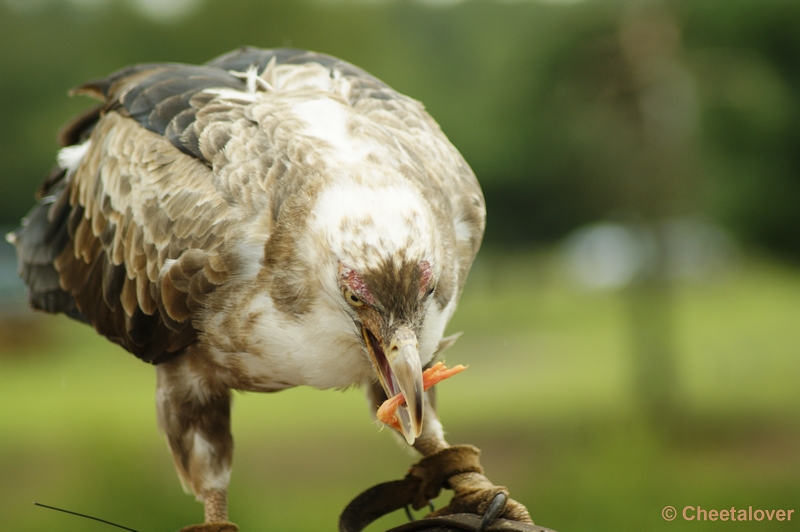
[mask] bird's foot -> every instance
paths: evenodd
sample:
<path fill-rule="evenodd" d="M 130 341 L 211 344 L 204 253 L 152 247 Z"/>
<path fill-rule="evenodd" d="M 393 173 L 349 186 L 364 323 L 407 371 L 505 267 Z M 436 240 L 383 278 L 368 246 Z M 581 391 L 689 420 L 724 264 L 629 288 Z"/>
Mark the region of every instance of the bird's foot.
<path fill-rule="evenodd" d="M 448 487 L 454 491 L 454 496 L 448 505 L 431 513 L 426 517 L 436 517 L 460 513 L 476 514 L 482 516 L 492 512 L 495 517 L 526 523 L 533 522 L 525 506 L 509 497 L 507 488 L 494 485 L 484 474 L 479 460 L 480 450 L 470 445 L 459 445 L 446 448 L 423 459 L 411 468 L 409 475 L 421 478 L 422 482 L 412 505 L 416 510 L 428 506 L 428 502 L 436 497 L 442 487 Z"/>
<path fill-rule="evenodd" d="M 236 524 L 225 521 L 221 521 L 217 522 L 211 522 L 200 524 L 192 525 L 182 528 L 177 532 L 238 532 L 239 528 Z"/>
<path fill-rule="evenodd" d="M 510 498 L 507 488 L 503 486 L 495 486 L 481 473 L 464 473 L 450 478 L 448 482 L 454 491 L 454 495 L 449 504 L 442 508 L 430 513 L 427 517 L 436 517 L 460 513 L 467 513 L 482 516 L 490 514 L 495 518 L 501 518 L 526 523 L 533 523 L 528 511 L 524 505 Z"/>

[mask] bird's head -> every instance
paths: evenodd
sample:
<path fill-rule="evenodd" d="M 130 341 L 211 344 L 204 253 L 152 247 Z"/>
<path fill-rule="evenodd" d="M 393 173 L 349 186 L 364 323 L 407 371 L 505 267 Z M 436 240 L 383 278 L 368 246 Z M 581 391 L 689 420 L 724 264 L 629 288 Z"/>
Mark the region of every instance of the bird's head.
<path fill-rule="evenodd" d="M 360 272 L 344 264 L 339 264 L 339 280 L 343 298 L 349 307 L 351 315 L 360 328 L 366 348 L 380 382 L 388 398 L 402 392 L 407 404 L 398 410 L 402 432 L 410 445 L 422 430 L 424 403 L 421 363 L 418 338 L 425 321 L 430 299 L 436 289 L 431 264 L 427 261 L 404 261 L 399 264 L 387 259 L 382 268 Z"/>
<path fill-rule="evenodd" d="M 333 261 L 327 263 L 336 271 L 328 278 L 336 283 L 329 292 L 357 335 L 380 383 L 389 398 L 401 392 L 407 401 L 398 411 L 403 435 L 410 444 L 421 434 L 425 398 L 422 381 L 422 367 L 432 359 L 454 306 L 454 282 L 440 229 L 436 226 L 434 214 L 420 193 L 406 186 L 374 188 L 359 186 L 346 192 L 349 203 L 342 201 L 342 191 L 329 195 L 323 194 L 318 211 L 327 218 L 325 225 Z"/>

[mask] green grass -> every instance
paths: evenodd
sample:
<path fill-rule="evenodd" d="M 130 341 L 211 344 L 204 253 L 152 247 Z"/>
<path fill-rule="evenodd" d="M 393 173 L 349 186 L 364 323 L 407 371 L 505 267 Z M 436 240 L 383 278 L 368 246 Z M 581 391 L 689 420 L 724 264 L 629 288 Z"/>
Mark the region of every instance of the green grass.
<path fill-rule="evenodd" d="M 466 332 L 447 355 L 448 362 L 470 364 L 469 370 L 439 387 L 440 412 L 451 442 L 481 446 L 487 474 L 529 507 L 536 522 L 560 530 L 680 530 L 686 523 L 662 521 L 663 506 L 794 508 L 800 494 L 800 356 L 800 272 L 754 258 L 714 283 L 681 286 L 673 293 L 680 416 L 658 429 L 659 420 L 644 421 L 632 385 L 629 319 L 623 293 L 583 292 L 568 284 L 551 253 L 481 256 L 449 330 Z M 201 519 L 201 506 L 182 493 L 155 421 L 153 369 L 100 338 L 89 328 L 60 317 L 41 316 L 26 335 L 19 334 L 19 324 L 6 325 L 0 355 L 0 518 L 6 530 L 112 531 L 109 526 L 35 507 L 35 501 L 90 514 L 146 532 L 174 530 Z M 237 449 L 230 495 L 231 516 L 245 530 L 335 530 L 339 512 L 352 497 L 375 483 L 402 477 L 413 459 L 389 432 L 371 422 L 362 393 L 294 389 L 271 395 L 238 394 L 233 415 Z M 750 530 L 790 530 L 794 523 L 750 523 L 739 525 Z M 377 531 L 404 522 L 405 516 L 394 514 L 369 530 Z M 722 523 L 693 522 L 692 530 L 722 529 Z"/>

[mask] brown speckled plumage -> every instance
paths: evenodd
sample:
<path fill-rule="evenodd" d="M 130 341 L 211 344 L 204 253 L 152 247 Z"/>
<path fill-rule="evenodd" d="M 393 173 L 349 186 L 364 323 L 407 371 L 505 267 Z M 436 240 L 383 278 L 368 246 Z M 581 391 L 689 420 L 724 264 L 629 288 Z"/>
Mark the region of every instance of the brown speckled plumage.
<path fill-rule="evenodd" d="M 482 192 L 470 168 L 419 103 L 402 95 L 360 69 L 332 57 L 305 51 L 241 48 L 199 67 L 172 63 L 135 65 L 81 86 L 74 92 L 98 98 L 103 103 L 72 121 L 61 132 L 60 164 L 40 188 L 40 201 L 11 239 L 17 245 L 20 267 L 33 308 L 63 313 L 90 324 L 101 334 L 157 368 L 159 424 L 164 429 L 185 487 L 207 502 L 208 520 L 222 520 L 232 453 L 230 430 L 230 389 L 275 391 L 301 384 L 330 389 L 365 384 L 374 398 L 379 377 L 385 391 L 410 384 L 412 376 L 395 379 L 392 368 L 401 347 L 414 364 L 394 370 L 414 373 L 452 342 L 441 335 L 453 312 L 483 234 L 485 216 Z M 434 408 L 426 402 L 424 437 L 442 436 Z M 340 277 L 341 268 L 358 273 L 359 287 L 348 285 L 355 277 Z M 368 295 L 368 301 L 344 298 L 352 289 Z"/>

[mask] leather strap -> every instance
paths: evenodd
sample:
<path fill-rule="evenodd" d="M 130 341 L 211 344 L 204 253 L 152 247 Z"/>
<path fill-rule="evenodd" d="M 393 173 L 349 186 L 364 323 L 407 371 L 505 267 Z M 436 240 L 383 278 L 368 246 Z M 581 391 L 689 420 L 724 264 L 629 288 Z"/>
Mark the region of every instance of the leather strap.
<path fill-rule="evenodd" d="M 340 532 L 360 532 L 371 523 L 382 516 L 410 505 L 417 496 L 422 481 L 419 477 L 406 476 L 406 479 L 379 484 L 370 488 L 359 495 L 349 503 L 340 516 L 339 525 Z"/>

